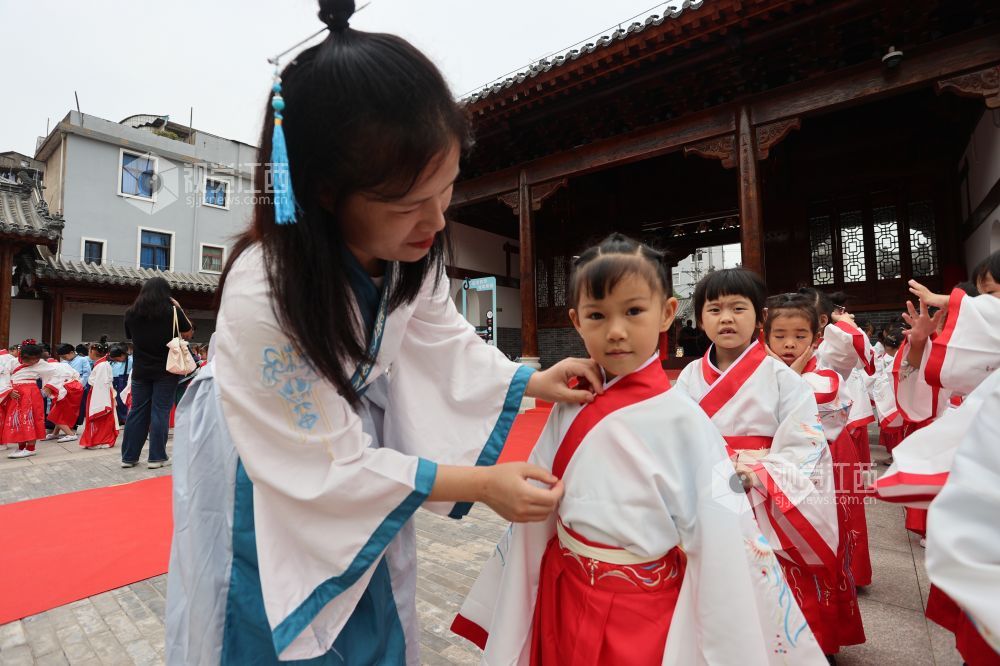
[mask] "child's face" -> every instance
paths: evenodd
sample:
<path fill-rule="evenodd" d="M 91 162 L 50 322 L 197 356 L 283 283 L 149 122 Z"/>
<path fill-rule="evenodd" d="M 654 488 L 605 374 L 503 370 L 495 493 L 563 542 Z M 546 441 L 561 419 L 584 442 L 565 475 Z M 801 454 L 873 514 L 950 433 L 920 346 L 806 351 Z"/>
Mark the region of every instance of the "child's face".
<path fill-rule="evenodd" d="M 454 183 L 459 171 L 460 150 L 457 142 L 453 147 L 432 160 L 418 178 L 411 191 L 399 200 L 385 201 L 363 192 L 349 195 L 340 210 L 341 227 L 345 243 L 367 269 L 371 260 L 417 262 L 427 255 L 437 235 L 445 226 L 444 214 L 450 205 Z"/>
<path fill-rule="evenodd" d="M 649 360 L 658 347 L 660 333 L 669 329 L 677 306 L 676 298 L 668 299 L 653 289 L 644 278 L 638 275 L 627 275 L 602 299 L 595 299 L 585 291 L 581 293 L 578 308 L 570 310 L 570 318 L 583 339 L 588 352 L 604 369 L 609 378 L 633 372 Z"/>
<path fill-rule="evenodd" d="M 775 319 L 769 318 L 770 324 L 770 331 L 767 341 L 771 350 L 781 358 L 787 365 L 791 364 L 811 347 L 813 340 L 810 321 L 805 317 L 798 314 L 791 314 L 785 315 L 779 314 Z"/>
<path fill-rule="evenodd" d="M 983 278 L 977 280 L 976 287 L 981 295 L 989 295 L 1000 299 L 1000 286 L 988 272 Z"/>
<path fill-rule="evenodd" d="M 703 306 L 700 323 L 707 336 L 717 348 L 728 350 L 739 350 L 747 347 L 755 334 L 757 327 L 757 317 L 751 299 L 740 295 L 723 295 L 715 300 L 707 301 Z"/>

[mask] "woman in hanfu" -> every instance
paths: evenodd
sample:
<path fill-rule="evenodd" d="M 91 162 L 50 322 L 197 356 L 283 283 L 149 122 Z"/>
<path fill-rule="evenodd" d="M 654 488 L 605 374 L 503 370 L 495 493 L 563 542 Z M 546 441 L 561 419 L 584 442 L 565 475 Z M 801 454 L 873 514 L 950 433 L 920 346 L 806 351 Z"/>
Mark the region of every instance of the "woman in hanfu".
<path fill-rule="evenodd" d="M 547 471 L 524 462 L 493 466 L 524 395 L 558 401 L 589 402 L 593 392 L 567 388 L 577 375 L 600 387 L 594 363 L 571 359 L 536 374 L 483 343 L 455 308 L 444 271 L 446 212 L 468 132 L 467 119 L 432 62 L 400 37 L 350 30 L 353 1 L 321 1 L 320 17 L 330 29 L 325 41 L 300 53 L 275 79 L 269 116 L 263 126 L 257 188 L 271 194 L 255 207 L 252 226 L 236 244 L 220 285 L 221 302 L 210 362 L 193 382 L 179 408 L 174 451 L 174 529 L 167 598 L 167 661 L 172 664 L 257 664 L 291 660 L 354 664 L 419 664 L 415 595 L 415 534 L 410 516 L 420 506 L 454 518 L 462 517 L 476 500 L 514 521 L 543 520 L 557 505 L 563 486 Z"/>

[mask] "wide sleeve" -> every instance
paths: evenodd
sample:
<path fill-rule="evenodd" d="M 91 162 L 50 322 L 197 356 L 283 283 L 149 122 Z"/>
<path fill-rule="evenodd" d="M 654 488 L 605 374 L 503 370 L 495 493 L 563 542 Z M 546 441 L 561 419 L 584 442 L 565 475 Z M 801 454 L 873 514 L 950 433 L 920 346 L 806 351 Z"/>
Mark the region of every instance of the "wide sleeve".
<path fill-rule="evenodd" d="M 275 321 L 261 268 L 247 260 L 231 273 L 223 302 L 213 362 L 223 416 L 253 491 L 253 523 L 263 604 L 276 653 L 282 660 L 314 658 L 327 652 L 355 608 L 388 544 L 432 490 L 437 470 L 435 462 L 387 448 L 373 448 L 371 438 L 363 430 L 360 416 L 329 382 L 320 378 L 297 352 Z M 428 430 L 421 437 L 434 437 Z"/>
<path fill-rule="evenodd" d="M 971 618 L 982 636 L 993 649 L 1000 652 L 1000 567 L 1000 534 L 997 530 L 997 516 L 1000 512 L 1000 449 L 997 445 L 997 434 L 1000 430 L 1000 382 L 996 382 L 985 399 L 967 435 L 963 438 L 956 454 L 950 478 L 938 497 L 930 506 L 928 520 L 926 565 L 929 578 L 959 605 Z"/>
<path fill-rule="evenodd" d="M 877 374 L 873 386 L 873 398 L 880 428 L 898 427 L 902 425 L 903 419 L 898 408 L 892 368 L 900 358 L 899 349 L 896 356 L 892 361 L 892 365 L 888 365 Z"/>
<path fill-rule="evenodd" d="M 519 410 L 532 369 L 510 361 L 502 352 L 482 341 L 473 328 L 458 312 L 449 294 L 447 278 L 442 273 L 437 280 L 428 279 L 407 324 L 402 344 L 390 373 L 389 404 L 392 408 L 386 412 L 386 445 L 408 454 L 430 458 L 441 464 L 462 465 L 491 465 L 496 462 Z M 472 507 L 469 503 L 448 504 L 431 503 L 426 508 L 459 519 Z"/>
<path fill-rule="evenodd" d="M 869 376 L 875 372 L 875 353 L 866 334 L 855 326 L 845 321 L 840 321 L 827 325 L 823 332 L 823 341 L 817 351 L 824 365 L 831 368 L 846 379 L 855 367 L 861 367 Z"/>
<path fill-rule="evenodd" d="M 684 437 L 683 466 L 667 466 L 663 486 L 687 561 L 679 598 L 671 623 L 663 663 L 683 665 L 718 664 L 825 664 L 825 659 L 789 589 L 773 551 L 757 527 L 745 493 L 733 479 L 733 471 L 725 453 L 724 442 L 710 421 L 701 426 L 689 425 Z"/>
<path fill-rule="evenodd" d="M 1000 299 L 987 295 L 971 298 L 961 290 L 955 289 L 951 294 L 943 330 L 929 343 L 930 351 L 929 356 L 923 366 L 925 381 L 931 386 L 945 388 L 957 393 L 968 394 L 994 370 L 1000 366 Z"/>
<path fill-rule="evenodd" d="M 947 405 L 950 392 L 928 384 L 921 369 L 926 367 L 932 348 L 931 340 L 927 341 L 919 367 L 915 368 L 909 365 L 908 358 L 910 351 L 909 341 L 905 341 L 899 349 L 892 370 L 892 376 L 896 405 L 901 416 L 907 421 L 918 423 L 940 415 Z"/>
<path fill-rule="evenodd" d="M 97 363 L 90 374 L 91 393 L 88 404 L 87 418 L 96 418 L 112 412 L 114 406 L 114 400 L 112 382 L 112 372 L 110 362 Z"/>
<path fill-rule="evenodd" d="M 835 564 L 838 541 L 838 529 L 834 497 L 832 457 L 818 416 L 818 408 L 813 394 L 803 379 L 783 366 L 776 375 L 779 391 L 777 411 L 778 425 L 769 449 L 762 456 L 751 450 L 740 450 L 737 459 L 751 468 L 759 481 L 749 493 L 750 500 L 766 537 L 783 554 L 803 566 L 832 568 Z"/>
<path fill-rule="evenodd" d="M 501 538 L 471 588 L 451 626 L 452 631 L 484 649 L 483 664 L 515 664 L 528 645 L 537 593 L 542 556 L 549 541 L 555 533 L 556 516 L 552 514 L 544 521 L 511 525 Z M 559 443 L 560 424 L 565 407 L 557 405 L 552 411 L 528 462 L 550 469 Z"/>

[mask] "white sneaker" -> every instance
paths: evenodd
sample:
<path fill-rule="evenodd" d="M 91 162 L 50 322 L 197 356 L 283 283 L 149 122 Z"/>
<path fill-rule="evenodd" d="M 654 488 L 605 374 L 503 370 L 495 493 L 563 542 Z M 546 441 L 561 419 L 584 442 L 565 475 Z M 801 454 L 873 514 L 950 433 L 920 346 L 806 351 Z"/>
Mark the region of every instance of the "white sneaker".
<path fill-rule="evenodd" d="M 26 449 L 22 449 L 8 455 L 8 459 L 14 459 L 25 458 L 30 457 L 36 455 L 36 451 Z"/>
<path fill-rule="evenodd" d="M 108 449 L 112 447 L 112 445 L 110 444 L 100 444 L 95 446 L 92 448 L 99 449 Z"/>
<path fill-rule="evenodd" d="M 920 547 L 925 548 L 926 548 L 926 540 L 925 538 L 921 538 L 919 542 Z"/>
<path fill-rule="evenodd" d="M 10 445 L 8 444 L 0 444 L 0 451 L 6 450 L 9 449 Z"/>
<path fill-rule="evenodd" d="M 57 439 L 59 437 L 58 435 L 54 433 L 49 433 L 51 434 L 47 434 L 43 441 L 49 441 Z"/>
<path fill-rule="evenodd" d="M 57 441 L 59 443 L 74 441 L 78 439 L 77 435 L 65 435 L 58 438 Z"/>
<path fill-rule="evenodd" d="M 156 469 L 164 467 L 166 465 L 170 465 L 169 459 L 162 461 L 156 461 L 148 462 L 147 467 L 149 469 Z"/>

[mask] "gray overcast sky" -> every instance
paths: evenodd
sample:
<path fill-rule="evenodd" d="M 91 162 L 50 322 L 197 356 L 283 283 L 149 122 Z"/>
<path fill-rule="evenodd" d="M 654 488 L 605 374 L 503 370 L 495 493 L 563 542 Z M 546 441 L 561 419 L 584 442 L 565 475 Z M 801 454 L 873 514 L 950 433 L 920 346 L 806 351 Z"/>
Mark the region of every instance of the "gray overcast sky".
<path fill-rule="evenodd" d="M 13 150 L 33 155 L 36 137 L 45 134 L 47 117 L 54 126 L 74 105 L 73 90 L 79 93 L 81 111 L 115 121 L 136 113 L 169 114 L 174 121 L 186 124 L 193 105 L 195 128 L 255 144 L 272 71 L 265 59 L 287 48 L 322 27 L 315 15 L 319 6 L 312 0 L 181 0 L 159 3 L 131 0 L 0 0 L 0 43 L 3 53 L 0 69 L 0 151 Z M 665 4 L 646 0 L 377 0 L 353 18 L 352 28 L 401 34 L 430 56 L 443 71 L 457 96 L 465 93 L 490 80 L 638 14 L 664 13 Z"/>

